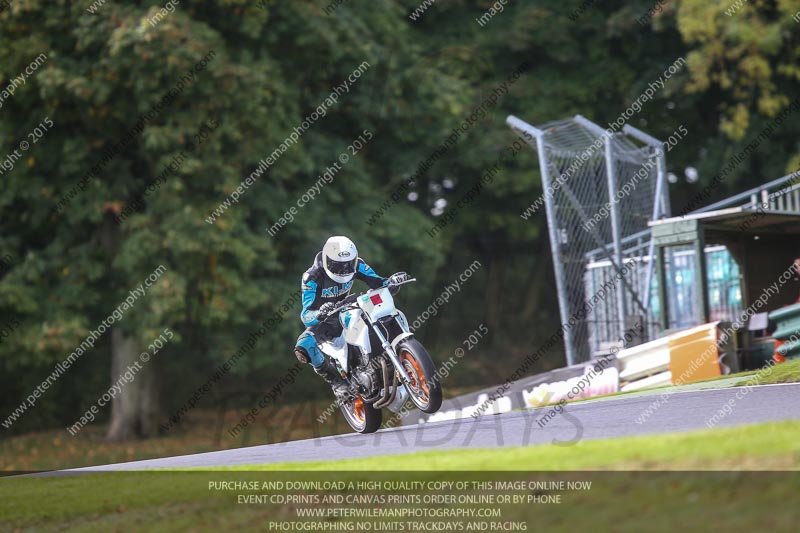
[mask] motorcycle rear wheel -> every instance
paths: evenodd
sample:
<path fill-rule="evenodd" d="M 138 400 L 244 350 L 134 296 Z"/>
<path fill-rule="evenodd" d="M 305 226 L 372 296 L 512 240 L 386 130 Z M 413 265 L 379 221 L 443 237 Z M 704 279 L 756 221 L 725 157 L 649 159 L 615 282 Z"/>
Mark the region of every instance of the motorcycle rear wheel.
<path fill-rule="evenodd" d="M 437 412 L 441 406 L 442 400 L 441 382 L 436 374 L 435 366 L 428 352 L 418 340 L 411 338 L 401 343 L 397 349 L 397 355 L 404 369 L 411 379 L 406 388 L 413 403 L 422 411 L 429 414 Z"/>
<path fill-rule="evenodd" d="M 342 405 L 340 403 L 340 408 L 349 426 L 355 431 L 359 433 L 373 433 L 379 429 L 382 419 L 382 410 L 374 408 L 371 404 L 364 401 L 362 396 L 359 394 L 352 400 Z"/>

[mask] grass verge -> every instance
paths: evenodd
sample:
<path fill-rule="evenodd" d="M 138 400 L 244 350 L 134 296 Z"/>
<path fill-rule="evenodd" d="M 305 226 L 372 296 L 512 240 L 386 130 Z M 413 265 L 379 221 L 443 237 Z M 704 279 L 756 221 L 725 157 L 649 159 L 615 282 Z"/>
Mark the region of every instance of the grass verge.
<path fill-rule="evenodd" d="M 205 471 L 170 471 L 96 474 L 45 478 L 0 478 L 0 530 L 23 528 L 42 530 L 106 531 L 111 530 L 207 531 L 221 529 L 274 530 L 274 521 L 297 522 L 300 508 L 327 507 L 323 501 L 313 505 L 295 501 L 278 503 L 241 501 L 249 494 L 279 494 L 280 490 L 219 488 L 221 482 L 244 481 L 308 480 L 345 482 L 401 480 L 442 481 L 453 480 L 582 480 L 590 485 L 584 490 L 524 491 L 520 494 L 553 496 L 550 504 L 501 504 L 488 506 L 502 510 L 502 522 L 528 523 L 528 529 L 571 530 L 613 525 L 617 531 L 672 531 L 676 529 L 700 530 L 711 519 L 716 527 L 737 530 L 796 530 L 795 515 L 800 492 L 800 476 L 795 472 L 694 472 L 713 469 L 796 470 L 800 464 L 800 422 L 781 422 L 680 434 L 582 442 L 568 448 L 545 446 L 483 450 L 455 450 L 347 461 L 261 465 Z M 385 489 L 359 490 L 344 488 L 321 493 L 380 493 Z M 328 517 L 317 525 L 346 523 L 348 519 Z M 286 493 L 307 496 L 320 491 L 301 489 Z M 678 469 L 674 472 L 635 472 L 639 469 Z M 334 508 L 368 506 L 335 504 Z M 443 494 L 448 491 L 428 490 L 424 493 Z M 470 490 L 476 494 L 486 494 L 487 490 Z M 466 526 L 462 531 L 484 530 Z M 322 530 L 322 525 L 305 530 Z"/>
<path fill-rule="evenodd" d="M 257 470 L 280 471 L 389 471 L 408 470 L 431 471 L 476 470 L 485 471 L 520 470 L 543 471 L 584 470 L 800 470 L 800 420 L 740 426 L 675 434 L 666 434 L 584 441 L 571 446 L 551 445 L 486 449 L 469 449 L 447 450 L 349 460 L 238 466 L 221 468 L 226 471 L 253 471 Z"/>

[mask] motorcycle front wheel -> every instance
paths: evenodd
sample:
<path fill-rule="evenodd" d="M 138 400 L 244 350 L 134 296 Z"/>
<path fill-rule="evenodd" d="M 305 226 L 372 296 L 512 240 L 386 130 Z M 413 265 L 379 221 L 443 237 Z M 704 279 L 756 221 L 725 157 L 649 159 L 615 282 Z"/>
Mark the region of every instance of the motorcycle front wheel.
<path fill-rule="evenodd" d="M 358 395 L 352 400 L 341 405 L 340 408 L 348 424 L 355 431 L 361 433 L 372 433 L 378 430 L 381 424 L 382 418 L 382 410 L 376 409 L 370 404 L 364 401 L 362 396 Z"/>
<path fill-rule="evenodd" d="M 425 348 L 418 340 L 411 338 L 400 344 L 397 350 L 398 357 L 404 369 L 411 379 L 406 386 L 412 401 L 421 411 L 429 414 L 437 412 L 441 406 L 442 400 L 442 392 L 440 380 L 438 379 L 433 361 Z"/>

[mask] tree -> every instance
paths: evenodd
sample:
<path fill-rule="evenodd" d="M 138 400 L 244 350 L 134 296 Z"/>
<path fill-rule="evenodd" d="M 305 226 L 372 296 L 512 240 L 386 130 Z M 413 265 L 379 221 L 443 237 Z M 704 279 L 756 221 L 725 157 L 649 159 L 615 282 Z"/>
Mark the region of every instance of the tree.
<path fill-rule="evenodd" d="M 416 100 L 415 93 L 446 94 L 429 84 L 396 74 L 406 66 L 390 59 L 396 50 L 408 48 L 410 58 L 419 45 L 404 39 L 389 2 L 384 11 L 366 10 L 332 25 L 310 4 L 259 8 L 241 1 L 234 6 L 248 24 L 229 24 L 213 3 L 175 11 L 152 26 L 157 9 L 108 3 L 93 16 L 77 6 L 22 6 L 0 19 L 6 40 L 0 53 L 3 64 L 22 69 L 31 49 L 44 51 L 49 59 L 28 90 L 17 95 L 6 111 L 12 120 L 3 122 L 4 149 L 31 130 L 42 115 L 54 123 L 25 164 L 16 168 L 0 198 L 4 234 L 14 235 L 12 245 L 24 260 L 2 281 L 0 300 L 3 309 L 23 317 L 19 333 L 3 356 L 40 374 L 70 353 L 126 296 L 162 264 L 167 270 L 99 342 L 96 350 L 108 353 L 111 364 L 90 366 L 92 373 L 110 368 L 112 385 L 165 327 L 174 329 L 175 339 L 115 396 L 108 438 L 115 440 L 155 434 L 159 384 L 179 396 L 205 382 L 203 374 L 238 348 L 248 334 L 285 301 L 325 235 L 334 230 L 364 236 L 365 213 L 358 201 L 375 205 L 384 200 L 376 182 L 403 159 L 418 125 L 396 104 L 385 105 L 385 94 Z M 302 224 L 292 224 L 273 240 L 264 232 L 365 127 L 374 131 L 377 140 L 347 166 L 326 199 L 305 206 Z M 315 109 L 364 61 L 370 67 L 339 102 L 212 223 L 206 220 Z M 270 352 L 257 351 L 236 372 L 261 371 L 283 365 L 297 327 L 286 323 L 259 342 Z M 409 221 L 389 218 L 363 248 L 379 264 L 402 247 L 384 236 L 402 233 Z M 441 252 L 413 243 L 399 254 L 419 260 L 420 267 L 441 260 Z M 79 388 L 79 377 L 69 373 L 62 378 L 73 389 Z M 191 380 L 179 380 L 188 368 L 203 368 Z M 320 33 L 296 31 L 310 23 L 319 25 Z M 287 49 L 299 50 L 292 58 L 284 53 Z M 435 96 L 429 106 L 442 108 Z M 80 398 L 81 411 L 90 403 Z"/>

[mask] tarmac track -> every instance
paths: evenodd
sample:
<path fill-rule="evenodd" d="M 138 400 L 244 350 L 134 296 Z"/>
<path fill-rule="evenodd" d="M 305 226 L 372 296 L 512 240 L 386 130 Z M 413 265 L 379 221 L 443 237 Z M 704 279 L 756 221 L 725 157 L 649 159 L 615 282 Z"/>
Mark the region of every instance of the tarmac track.
<path fill-rule="evenodd" d="M 501 414 L 386 429 L 370 435 L 349 434 L 212 452 L 59 471 L 50 474 L 81 473 L 102 471 L 213 467 L 287 462 L 331 460 L 416 452 L 437 449 L 470 448 L 486 448 L 548 444 L 566 446 L 584 439 L 602 439 L 638 435 L 676 433 L 706 428 L 706 422 L 721 411 L 727 403 L 730 407 L 715 427 L 722 427 L 762 422 L 800 419 L 800 383 L 679 392 L 669 395 L 666 402 L 658 404 L 659 395 L 639 396 L 581 402 L 569 405 L 565 412 L 545 419 L 550 408 L 532 409 Z M 649 407 L 652 413 L 642 421 L 641 416 Z"/>

